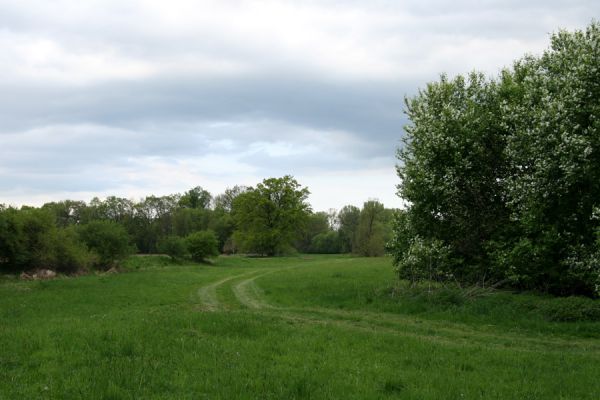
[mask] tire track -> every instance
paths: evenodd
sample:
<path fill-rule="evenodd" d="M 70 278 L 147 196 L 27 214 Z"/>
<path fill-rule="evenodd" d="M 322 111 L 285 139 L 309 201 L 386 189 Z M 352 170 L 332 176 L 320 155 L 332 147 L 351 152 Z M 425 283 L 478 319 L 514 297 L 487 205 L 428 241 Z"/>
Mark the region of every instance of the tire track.
<path fill-rule="evenodd" d="M 231 305 L 221 303 L 217 297 L 217 288 L 223 285 L 228 286 L 239 303 L 247 309 L 278 317 L 285 320 L 314 324 L 330 325 L 364 332 L 393 334 L 417 338 L 449 345 L 470 346 L 483 346 L 500 349 L 512 348 L 514 350 L 526 351 L 561 352 L 567 349 L 571 351 L 600 353 L 600 346 L 593 341 L 579 340 L 575 341 L 565 338 L 552 338 L 536 339 L 513 333 L 501 334 L 479 330 L 459 324 L 451 324 L 422 320 L 394 314 L 357 310 L 343 310 L 319 307 L 283 307 L 271 304 L 266 300 L 264 292 L 256 282 L 257 279 L 267 275 L 299 267 L 299 266 L 267 270 L 261 269 L 228 277 L 203 287 L 198 290 L 205 311 L 215 311 L 221 309 L 229 309 Z M 523 344 L 527 344 L 530 348 L 526 349 Z M 231 282 L 240 279 L 237 283 Z"/>
<path fill-rule="evenodd" d="M 199 288 L 197 293 L 199 297 L 201 304 L 201 309 L 205 311 L 214 311 L 226 308 L 224 304 L 220 302 L 217 296 L 217 288 L 232 280 L 240 278 L 249 275 L 258 273 L 256 271 L 253 271 L 244 273 L 231 276 L 228 277 Z"/>
<path fill-rule="evenodd" d="M 261 277 L 271 274 L 289 270 L 300 267 L 299 265 L 271 270 L 241 281 L 231 288 L 238 302 L 247 308 L 256 310 L 267 309 L 275 310 L 273 309 L 283 310 L 283 308 L 273 305 L 266 301 L 263 290 L 256 284 L 255 280 Z"/>
<path fill-rule="evenodd" d="M 244 306 L 251 309 L 275 309 L 276 307 L 266 302 L 264 298 L 264 294 L 261 288 L 256 285 L 255 280 L 258 278 L 268 274 L 267 272 L 242 281 L 231 288 L 237 300 Z"/>

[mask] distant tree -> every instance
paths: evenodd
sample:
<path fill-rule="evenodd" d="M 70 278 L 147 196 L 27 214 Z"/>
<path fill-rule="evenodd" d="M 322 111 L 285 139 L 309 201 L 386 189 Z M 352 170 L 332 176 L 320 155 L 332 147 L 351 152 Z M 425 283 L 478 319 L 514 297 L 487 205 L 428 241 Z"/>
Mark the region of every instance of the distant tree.
<path fill-rule="evenodd" d="M 347 205 L 340 210 L 337 215 L 338 230 L 341 243 L 341 252 L 346 253 L 352 252 L 352 250 L 355 246 L 357 230 L 360 219 L 360 208 L 351 205 Z"/>
<path fill-rule="evenodd" d="M 211 210 L 211 217 L 208 223 L 208 229 L 214 231 L 217 237 L 219 245 L 218 246 L 220 252 L 225 252 L 225 245 L 231 238 L 235 229 L 235 223 L 231 214 L 231 213 L 220 207 L 213 210 Z"/>
<path fill-rule="evenodd" d="M 110 196 L 103 200 L 95 197 L 91 200 L 87 210 L 83 214 L 80 222 L 85 223 L 89 222 L 92 220 L 109 220 L 114 222 L 123 223 L 127 220 L 132 218 L 134 213 L 134 201 L 114 196 Z"/>
<path fill-rule="evenodd" d="M 134 204 L 134 217 L 132 222 L 128 225 L 128 230 L 134 238 L 137 248 L 144 253 L 152 253 L 156 251 L 156 247 L 158 240 L 162 237 L 170 235 L 174 232 L 174 215 L 178 207 L 179 199 L 179 195 L 159 196 L 148 196 L 139 202 Z"/>
<path fill-rule="evenodd" d="M 179 200 L 179 206 L 182 207 L 197 209 L 204 209 L 209 207 L 212 199 L 211 193 L 198 186 L 184 193 Z"/>
<path fill-rule="evenodd" d="M 337 231 L 339 227 L 338 214 L 336 209 L 332 208 L 330 208 L 327 212 L 328 223 L 331 230 L 335 230 Z"/>
<path fill-rule="evenodd" d="M 217 210 L 221 210 L 225 212 L 231 212 L 234 199 L 241 194 L 251 189 L 242 185 L 236 185 L 232 188 L 228 188 L 221 194 L 217 195 L 214 199 L 214 208 Z"/>
<path fill-rule="evenodd" d="M 311 243 L 310 247 L 309 252 L 319 254 L 335 254 L 340 253 L 342 244 L 340 238 L 338 231 L 328 231 L 326 232 L 320 233 L 313 237 Z"/>
<path fill-rule="evenodd" d="M 243 251 L 256 253 L 270 256 L 281 253 L 291 248 L 299 233 L 305 225 L 307 217 L 310 211 L 310 207 L 306 201 L 309 193 L 308 189 L 304 188 L 291 176 L 285 176 L 281 178 L 272 178 L 266 179 L 255 188 L 238 195 L 233 202 L 232 213 L 237 229 L 234 235 L 236 241 Z"/>
<path fill-rule="evenodd" d="M 30 259 L 29 251 L 26 246 L 26 242 L 23 230 L 23 225 L 18 215 L 18 210 L 11 207 L 3 207 L 0 211 L 0 269 L 8 271 L 21 269 L 27 267 Z"/>
<path fill-rule="evenodd" d="M 186 236 L 194 232 L 208 229 L 211 223 L 213 213 L 210 209 L 196 208 L 180 208 L 175 210 L 172 217 L 173 223 L 173 233 L 179 236 Z"/>
<path fill-rule="evenodd" d="M 103 218 L 114 222 L 121 223 L 125 222 L 127 220 L 132 218 L 134 213 L 134 205 L 133 201 L 125 198 L 121 198 L 114 196 L 109 196 L 101 203 L 101 207 L 103 212 Z"/>
<path fill-rule="evenodd" d="M 214 232 L 208 230 L 206 231 L 201 231 L 193 233 L 186 237 L 187 248 L 191 256 L 192 260 L 199 262 L 205 261 L 209 258 L 218 255 L 218 241 Z"/>
<path fill-rule="evenodd" d="M 383 255 L 385 251 L 386 235 L 385 228 L 386 218 L 386 212 L 383 204 L 375 200 L 371 200 L 364 203 L 363 208 L 360 213 L 360 218 L 356 233 L 356 239 L 353 252 L 359 255 L 366 256 L 379 256 Z"/>
<path fill-rule="evenodd" d="M 65 201 L 53 202 L 45 204 L 40 208 L 50 210 L 54 215 L 57 226 L 64 227 L 77 224 L 81 222 L 85 215 L 87 206 L 84 201 L 63 200 Z"/>
<path fill-rule="evenodd" d="M 324 212 L 317 212 L 315 213 L 311 213 L 307 216 L 305 225 L 299 235 L 299 237 L 296 243 L 296 248 L 301 252 L 307 252 L 311 251 L 311 245 L 314 237 L 320 234 L 328 232 L 331 230 L 329 223 L 329 215 Z"/>

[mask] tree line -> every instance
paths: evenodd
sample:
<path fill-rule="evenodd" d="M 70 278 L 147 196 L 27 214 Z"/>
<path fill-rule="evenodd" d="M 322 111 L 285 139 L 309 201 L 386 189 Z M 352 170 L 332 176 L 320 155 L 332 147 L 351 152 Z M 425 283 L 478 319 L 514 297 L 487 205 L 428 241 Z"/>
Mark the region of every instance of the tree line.
<path fill-rule="evenodd" d="M 551 47 L 540 56 L 525 56 L 493 79 L 477 73 L 451 78 L 443 76 L 406 101 L 407 114 L 410 120 L 402 148 L 398 151 L 400 184 L 399 193 L 408 206 L 397 218 L 394 238 L 391 245 L 399 275 L 414 282 L 426 279 L 467 283 L 505 282 L 513 287 L 540 290 L 560 295 L 581 294 L 591 296 L 600 296 L 600 24 L 593 23 L 583 31 L 560 31 L 551 37 Z"/>
<path fill-rule="evenodd" d="M 112 196 L 103 199 L 95 198 L 89 202 L 68 200 L 47 203 L 40 207 L 23 206 L 19 208 L 0 205 L 0 270 L 15 272 L 44 267 L 68 273 L 88 268 L 108 269 L 132 253 L 164 253 L 175 259 L 190 258 L 198 262 L 221 253 L 230 254 L 239 253 L 269 256 L 294 253 L 353 253 L 366 256 L 383 255 L 385 243 L 391 238 L 394 211 L 375 200 L 365 202 L 362 209 L 349 205 L 338 211 L 313 212 L 307 201 L 309 191 L 290 176 L 265 179 L 254 187 L 234 186 L 215 196 L 199 186 L 180 194 L 161 196 L 148 196 L 138 201 Z"/>

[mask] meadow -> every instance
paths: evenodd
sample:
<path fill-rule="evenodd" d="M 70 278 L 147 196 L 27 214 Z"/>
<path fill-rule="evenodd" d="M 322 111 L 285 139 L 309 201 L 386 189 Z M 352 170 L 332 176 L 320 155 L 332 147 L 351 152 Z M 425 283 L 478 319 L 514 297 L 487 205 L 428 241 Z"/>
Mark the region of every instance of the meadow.
<path fill-rule="evenodd" d="M 439 288 L 415 290 L 396 279 L 389 257 L 309 256 L 266 258 L 220 257 L 211 265 L 175 265 L 160 257 L 132 257 L 125 272 L 60 278 L 48 281 L 22 281 L 6 275 L 0 279 L 0 399 L 388 399 L 600 399 L 600 324 L 597 317 L 598 301 L 573 298 L 559 299 L 530 294 L 493 291 L 475 294 L 459 290 Z"/>

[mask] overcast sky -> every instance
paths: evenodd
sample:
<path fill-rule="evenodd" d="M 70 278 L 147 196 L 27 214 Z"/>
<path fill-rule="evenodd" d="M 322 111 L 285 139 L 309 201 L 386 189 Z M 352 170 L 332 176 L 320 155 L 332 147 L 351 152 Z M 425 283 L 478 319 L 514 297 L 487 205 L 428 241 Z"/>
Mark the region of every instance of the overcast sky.
<path fill-rule="evenodd" d="M 395 195 L 395 152 L 404 131 L 403 99 L 445 72 L 451 75 L 476 70 L 492 75 L 526 53 L 538 54 L 548 46 L 550 33 L 560 28 L 581 29 L 600 14 L 600 1 L 578 1 L 422 1 L 298 1 L 190 1 L 180 0 L 132 1 L 0 0 L 0 203 L 40 205 L 47 201 L 66 199 L 84 200 L 111 195 L 136 199 L 151 194 L 160 195 L 182 192 L 199 185 L 216 195 L 234 184 L 254 185 L 262 179 L 290 174 L 311 191 L 310 203 L 318 211 L 377 198 L 389 207 L 399 207 L 401 202 Z"/>

